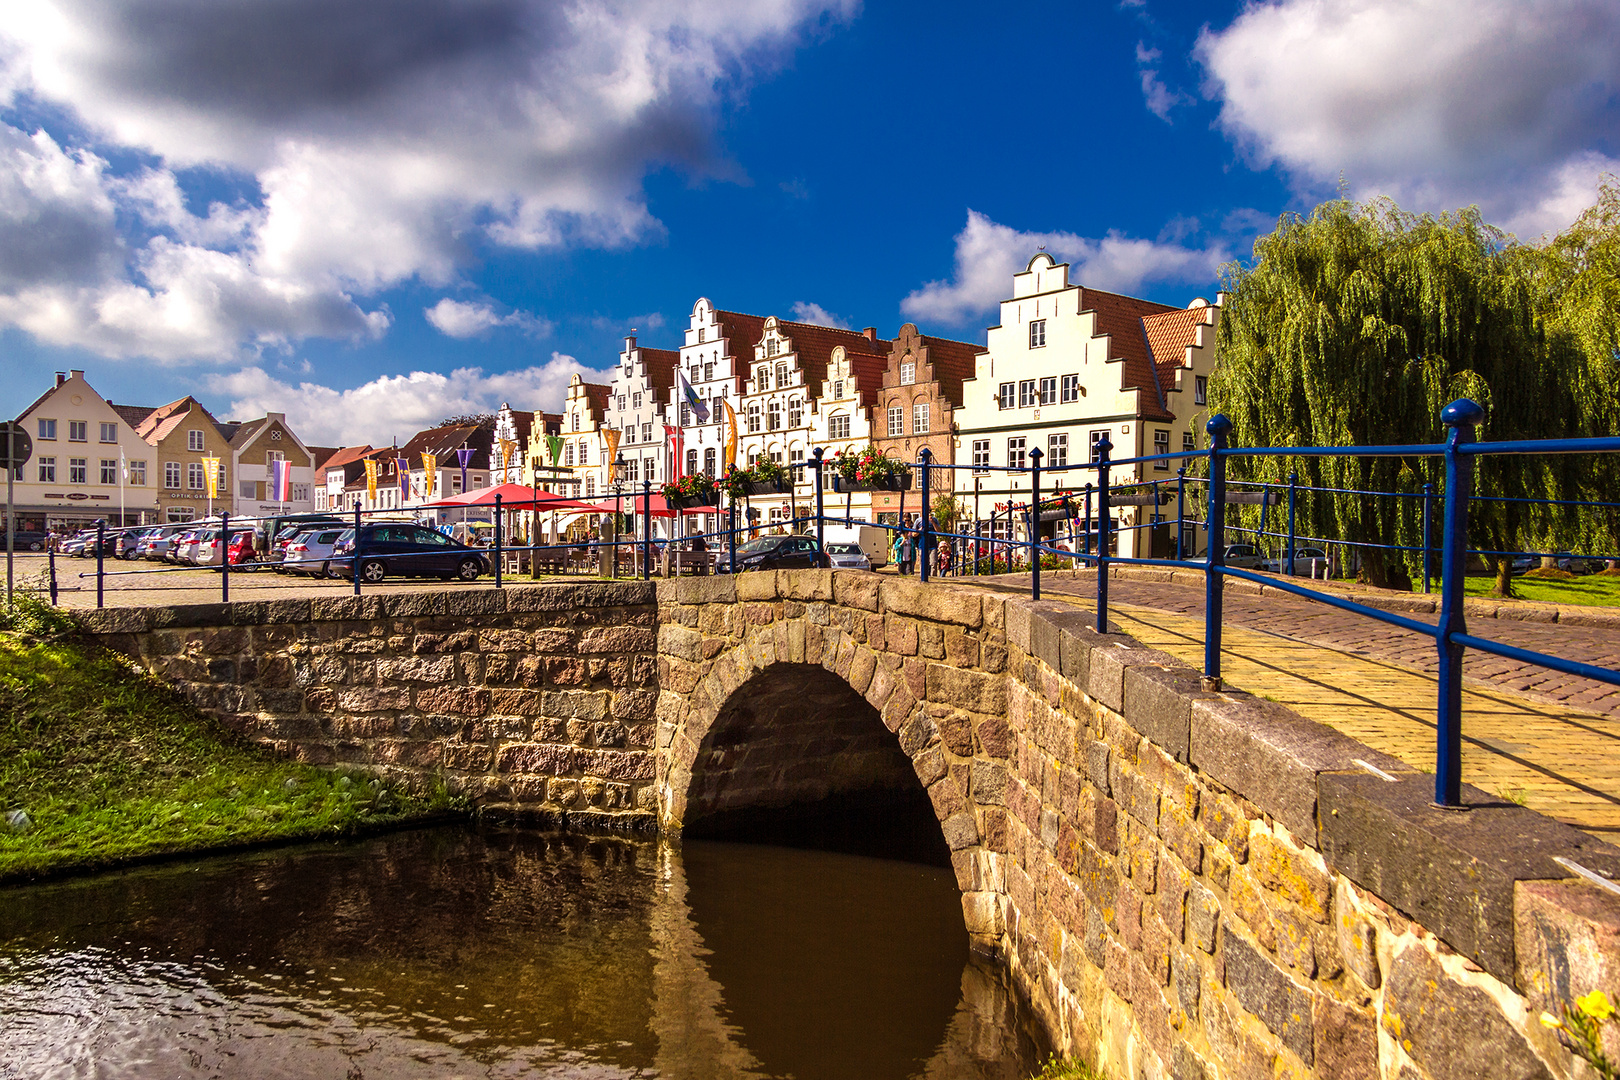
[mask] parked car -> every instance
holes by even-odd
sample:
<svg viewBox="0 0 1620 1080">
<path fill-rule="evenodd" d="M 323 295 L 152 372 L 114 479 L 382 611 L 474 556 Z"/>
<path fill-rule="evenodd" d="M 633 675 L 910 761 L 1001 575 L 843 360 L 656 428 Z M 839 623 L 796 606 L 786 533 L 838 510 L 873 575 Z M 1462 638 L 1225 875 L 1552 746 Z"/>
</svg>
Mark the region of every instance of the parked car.
<svg viewBox="0 0 1620 1080">
<path fill-rule="evenodd" d="M 1294 576 L 1315 576 L 1313 569 L 1324 574 L 1330 564 L 1328 555 L 1323 549 L 1316 547 L 1295 547 L 1294 552 Z M 1284 555 L 1277 558 L 1264 560 L 1262 567 L 1265 572 L 1287 574 L 1287 559 Z"/>
<path fill-rule="evenodd" d="M 39 552 L 44 550 L 47 538 L 47 534 L 43 532 L 18 530 L 12 537 L 12 547 L 14 551 L 22 551 Z M 5 541 L 4 532 L 0 529 L 0 549 L 4 549 Z"/>
<path fill-rule="evenodd" d="M 806 568 L 828 568 L 830 564 L 829 554 L 821 550 L 814 536 L 798 534 L 780 534 L 760 537 L 738 546 L 736 550 L 736 571 Z"/>
<path fill-rule="evenodd" d="M 82 530 L 62 541 L 58 549 L 60 554 L 78 557 L 84 557 L 88 546 L 94 543 L 96 536 L 95 530 Z"/>
<path fill-rule="evenodd" d="M 1235 544 L 1225 547 L 1224 565 L 1235 569 L 1256 570 L 1261 569 L 1263 560 L 1260 551 L 1252 544 Z"/>
<path fill-rule="evenodd" d="M 377 583 L 390 576 L 456 578 L 470 582 L 489 572 L 490 564 L 484 553 L 428 527 L 405 523 L 388 522 L 361 525 L 357 539 L 349 528 L 334 546 L 328 569 L 338 576 L 349 576 L 353 571 L 355 554 L 358 549 L 360 577 L 366 582 Z"/>
<path fill-rule="evenodd" d="M 202 529 L 197 527 L 192 527 L 181 533 L 175 538 L 167 557 L 169 562 L 181 565 L 191 565 Z"/>
<path fill-rule="evenodd" d="M 285 550 L 281 566 L 287 573 L 306 573 L 319 577 L 328 575 L 333 549 L 340 536 L 353 530 L 328 528 L 305 531 L 295 537 Z"/>
<path fill-rule="evenodd" d="M 192 565 L 216 567 L 222 565 L 224 554 L 223 532 L 218 527 L 199 529 L 195 535 L 195 541 L 188 554 L 188 560 Z"/>
<path fill-rule="evenodd" d="M 233 528 L 230 549 L 230 565 L 235 566 L 245 566 L 249 569 L 257 570 L 261 561 L 261 550 L 264 545 L 264 533 L 255 529 L 246 529 L 239 531 Z"/>
<path fill-rule="evenodd" d="M 158 527 L 148 532 L 140 541 L 137 550 L 138 556 L 157 561 L 167 561 L 175 539 L 188 528 L 184 525 L 172 524 Z"/>
<path fill-rule="evenodd" d="M 868 570 L 872 569 L 871 561 L 858 542 L 843 541 L 839 542 L 827 542 L 826 551 L 831 567 L 835 569 L 842 568 Z"/>
<path fill-rule="evenodd" d="M 1604 568 L 1605 564 L 1604 560 L 1579 556 L 1566 552 L 1555 555 L 1555 567 L 1561 570 L 1578 575 L 1585 575 L 1598 572 Z"/>
</svg>

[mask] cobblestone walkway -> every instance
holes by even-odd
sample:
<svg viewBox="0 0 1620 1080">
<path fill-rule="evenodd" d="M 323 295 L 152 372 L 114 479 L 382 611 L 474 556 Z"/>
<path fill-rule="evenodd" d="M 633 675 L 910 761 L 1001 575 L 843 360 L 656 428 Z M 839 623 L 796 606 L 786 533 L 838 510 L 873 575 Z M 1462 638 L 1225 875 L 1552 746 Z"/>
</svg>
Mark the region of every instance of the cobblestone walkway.
<svg viewBox="0 0 1620 1080">
<path fill-rule="evenodd" d="M 1424 771 L 1434 770 L 1437 653 L 1432 639 L 1298 599 L 1227 594 L 1221 668 L 1226 684 L 1274 700 Z M 1620 690 L 1471 652 L 1465 665 L 1463 770 L 1465 781 L 1518 802 L 1611 841 L 1620 843 Z M 1180 585 L 1117 580 L 1110 582 L 1110 620 L 1121 631 L 1198 667 L 1203 667 L 1203 593 Z M 1469 625 L 1475 635 L 1608 667 L 1620 667 L 1620 636 L 1614 630 L 1480 618 Z M 1091 581 L 1043 583 L 1043 596 L 1094 610 L 1094 585 Z M 1001 579 L 990 587 L 1018 592 L 1016 579 Z"/>
</svg>

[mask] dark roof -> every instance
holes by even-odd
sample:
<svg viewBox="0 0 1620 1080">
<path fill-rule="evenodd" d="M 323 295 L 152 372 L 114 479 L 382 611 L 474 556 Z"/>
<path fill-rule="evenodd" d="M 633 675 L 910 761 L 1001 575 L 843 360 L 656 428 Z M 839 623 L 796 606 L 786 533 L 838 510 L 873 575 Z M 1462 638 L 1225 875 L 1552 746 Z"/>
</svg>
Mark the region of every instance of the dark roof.
<svg viewBox="0 0 1620 1080">
<path fill-rule="evenodd" d="M 957 408 L 963 404 L 963 381 L 974 379 L 977 356 L 986 351 L 985 347 L 975 344 L 921 334 L 914 324 L 905 324 L 897 334 L 887 364 L 896 371 L 903 355 L 901 351 L 906 340 L 915 340 L 916 361 L 930 365 L 933 380 L 939 384 L 941 393 Z"/>
<path fill-rule="evenodd" d="M 143 421 L 155 411 L 155 407 L 123 405 L 114 403 L 109 400 L 107 404 L 134 430 L 140 426 Z"/>
<path fill-rule="evenodd" d="M 311 455 L 314 469 L 318 470 L 322 469 L 327 461 L 337 453 L 338 448 L 329 447 L 309 446 L 307 448 Z"/>
<path fill-rule="evenodd" d="M 316 467 L 321 469 L 342 467 L 357 463 L 365 457 L 374 452 L 374 448 L 368 444 L 363 446 L 341 447 L 331 450 L 325 458 L 318 458 L 318 463 Z"/>
<path fill-rule="evenodd" d="M 674 401 L 675 372 L 679 365 L 680 355 L 678 350 L 657 349 L 638 346 L 637 350 L 644 364 L 654 395 L 663 390 L 665 403 Z"/>
<path fill-rule="evenodd" d="M 735 377 L 734 396 L 740 397 L 744 391 L 747 374 L 753 360 L 753 348 L 763 337 L 764 317 L 726 311 L 715 310 L 715 315 L 720 324 L 722 337 L 726 340 L 729 354 L 742 362 L 732 364 Z"/>
<path fill-rule="evenodd" d="M 530 438 L 536 413 L 532 411 L 508 410 L 513 419 L 513 425 L 515 436 L 519 443 L 526 446 Z"/>
<path fill-rule="evenodd" d="M 851 353 L 846 350 L 847 359 L 859 393 L 859 403 L 868 411 L 875 405 L 887 368 L 886 358 L 864 353 Z"/>
<path fill-rule="evenodd" d="M 422 467 L 421 453 L 435 453 L 439 467 L 460 466 L 453 451 L 463 446 L 471 446 L 475 452 L 469 462 L 469 468 L 487 468 L 494 435 L 489 428 L 476 425 L 450 425 L 418 432 L 403 446 L 396 448 L 382 448 L 380 458 L 392 468 L 394 459 L 404 457 L 407 461 L 407 469 L 414 470 Z"/>
<path fill-rule="evenodd" d="M 582 383 L 586 396 L 589 412 L 600 422 L 605 416 L 611 396 L 611 386 L 607 384 Z"/>
</svg>

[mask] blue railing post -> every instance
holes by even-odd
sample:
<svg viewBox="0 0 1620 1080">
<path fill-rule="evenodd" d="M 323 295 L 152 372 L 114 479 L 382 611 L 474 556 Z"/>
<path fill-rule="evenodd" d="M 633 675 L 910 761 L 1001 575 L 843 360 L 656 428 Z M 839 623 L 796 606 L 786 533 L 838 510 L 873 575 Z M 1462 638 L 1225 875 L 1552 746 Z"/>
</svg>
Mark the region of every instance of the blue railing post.
<svg viewBox="0 0 1620 1080">
<path fill-rule="evenodd" d="M 357 501 L 354 507 L 354 539 L 351 548 L 351 565 L 353 588 L 354 595 L 359 596 L 361 592 L 361 538 L 362 514 L 360 506 Z M 269 543 L 273 546 L 275 537 L 269 537 Z"/>
<path fill-rule="evenodd" d="M 1097 483 L 1098 505 L 1097 589 L 1096 593 L 1097 619 L 1096 628 L 1099 633 L 1108 633 L 1107 609 L 1108 601 L 1108 558 L 1111 546 L 1110 457 L 1112 446 L 1110 439 L 1105 433 L 1096 445 L 1098 476 Z"/>
<path fill-rule="evenodd" d="M 1233 424 L 1224 414 L 1217 414 L 1207 422 L 1207 430 L 1211 436 L 1209 472 L 1208 547 L 1206 563 L 1206 641 L 1203 685 L 1206 690 L 1218 690 L 1221 684 L 1220 661 L 1224 575 L 1224 523 L 1226 499 L 1226 468 L 1225 449 Z"/>
<path fill-rule="evenodd" d="M 56 570 L 55 549 L 53 546 L 48 548 L 49 595 L 51 606 L 58 606 L 59 590 Z"/>
<path fill-rule="evenodd" d="M 503 588 L 503 534 L 502 511 L 502 496 L 497 492 L 494 497 L 495 532 L 494 531 L 495 583 L 496 588 Z"/>
<path fill-rule="evenodd" d="M 96 584 L 97 608 L 101 609 L 104 605 L 104 567 L 105 545 L 105 519 L 97 519 L 96 563 Z"/>
<path fill-rule="evenodd" d="M 1464 646 L 1452 638 L 1466 632 L 1464 603 L 1469 501 L 1473 482 L 1473 459 L 1464 450 L 1485 414 L 1480 404 L 1465 398 L 1450 403 L 1441 413 L 1442 422 L 1449 428 L 1445 453 L 1445 481 L 1440 613 L 1436 633 L 1438 652 L 1437 754 L 1435 776 L 1435 804 L 1452 808 L 1460 805 L 1461 692 Z"/>
<path fill-rule="evenodd" d="M 650 497 L 651 499 L 651 480 L 642 480 L 644 497 L 643 514 L 642 561 L 643 572 L 642 576 L 643 580 L 650 580 L 651 523 L 652 519 Z"/>
<path fill-rule="evenodd" d="M 814 470 L 816 495 L 815 500 L 817 526 L 816 531 L 819 550 L 825 552 L 824 531 L 824 513 L 823 468 L 824 448 L 816 447 L 812 452 L 812 465 Z"/>
<path fill-rule="evenodd" d="M 1089 559 L 1092 553 L 1092 542 L 1094 517 L 1093 510 L 1093 485 L 1088 482 L 1085 488 L 1085 527 L 1083 545 L 1084 554 Z"/>
<path fill-rule="evenodd" d="M 1185 500 L 1185 477 L 1186 469 L 1183 465 L 1178 467 L 1176 499 L 1177 503 L 1177 511 L 1176 515 L 1177 527 L 1176 558 L 1180 560 L 1187 558 L 1186 545 Z"/>
<path fill-rule="evenodd" d="M 1290 472 L 1288 479 L 1289 485 L 1288 531 L 1287 548 L 1285 555 L 1286 563 L 1286 574 L 1291 577 L 1295 575 L 1296 517 L 1296 503 L 1298 479 L 1297 472 Z"/>
<path fill-rule="evenodd" d="M 1434 491 L 1432 483 L 1424 483 L 1423 488 L 1423 514 L 1422 541 L 1424 550 L 1423 557 L 1424 593 L 1431 594 L 1432 566 L 1432 506 Z"/>
<path fill-rule="evenodd" d="M 1030 542 L 1032 583 L 1032 600 L 1040 600 L 1041 564 L 1040 540 L 1041 536 L 1040 476 L 1043 452 L 1037 447 L 1030 450 L 1029 455 L 1031 463 L 1031 517 L 1029 538 Z"/>
<path fill-rule="evenodd" d="M 230 517 L 229 512 L 221 512 L 221 534 L 220 541 L 222 548 L 221 564 L 222 602 L 229 603 L 230 545 L 231 532 L 229 523 Z"/>
<path fill-rule="evenodd" d="M 929 553 L 931 529 L 931 451 L 926 446 L 919 451 L 919 465 L 921 472 L 921 510 L 918 543 L 919 577 L 921 581 L 926 583 L 929 579 Z"/>
</svg>

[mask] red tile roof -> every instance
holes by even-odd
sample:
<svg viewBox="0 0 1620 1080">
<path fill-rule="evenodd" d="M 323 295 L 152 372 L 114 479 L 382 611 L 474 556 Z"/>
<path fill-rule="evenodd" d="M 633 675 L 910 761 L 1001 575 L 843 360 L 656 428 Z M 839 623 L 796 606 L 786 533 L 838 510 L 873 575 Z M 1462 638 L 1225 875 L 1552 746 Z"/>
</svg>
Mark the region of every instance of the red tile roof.
<svg viewBox="0 0 1620 1080">
<path fill-rule="evenodd" d="M 727 340 L 727 353 L 734 358 L 733 369 L 735 383 L 733 397 L 739 397 L 744 393 L 747 374 L 753 359 L 753 348 L 763 337 L 764 317 L 716 310 L 715 315 L 720 324 L 722 337 Z"/>
<path fill-rule="evenodd" d="M 324 460 L 320 460 L 317 468 L 323 469 L 343 467 L 358 462 L 365 457 L 374 452 L 374 448 L 369 445 L 336 448 Z"/>
<path fill-rule="evenodd" d="M 136 430 L 138 435 L 150 444 L 156 446 L 166 438 L 195 410 L 199 412 L 223 435 L 222 426 L 204 406 L 194 398 L 188 395 L 183 398 L 153 410 Z"/>
<path fill-rule="evenodd" d="M 778 319 L 777 332 L 789 340 L 791 349 L 797 356 L 799 368 L 804 374 L 808 397 L 815 398 L 823 396 L 823 384 L 833 348 L 842 344 L 850 358 L 863 355 L 881 358 L 886 363 L 892 342 L 882 339 L 869 338 L 862 332 L 785 321 Z"/>
<path fill-rule="evenodd" d="M 661 400 L 667 403 L 674 401 L 675 370 L 679 367 L 680 355 L 678 350 L 655 349 L 637 345 L 637 350 L 646 370 L 655 401 Z"/>
<path fill-rule="evenodd" d="M 607 384 L 601 384 L 581 383 L 585 391 L 590 414 L 600 423 L 605 416 L 611 397 L 611 386 Z"/>
<path fill-rule="evenodd" d="M 1109 361 L 1123 361 L 1122 388 L 1139 390 L 1139 412 L 1147 419 L 1168 420 L 1174 419 L 1165 406 L 1143 320 L 1152 316 L 1176 312 L 1182 309 L 1090 288 L 1082 288 L 1078 310 L 1095 312 L 1095 333 L 1110 336 Z"/>
<path fill-rule="evenodd" d="M 1195 343 L 1197 326 L 1203 324 L 1212 309 L 1202 307 L 1176 310 L 1146 317 L 1142 321 L 1162 395 L 1167 394 L 1175 388 L 1175 371 L 1185 365 L 1187 348 Z"/>
</svg>

